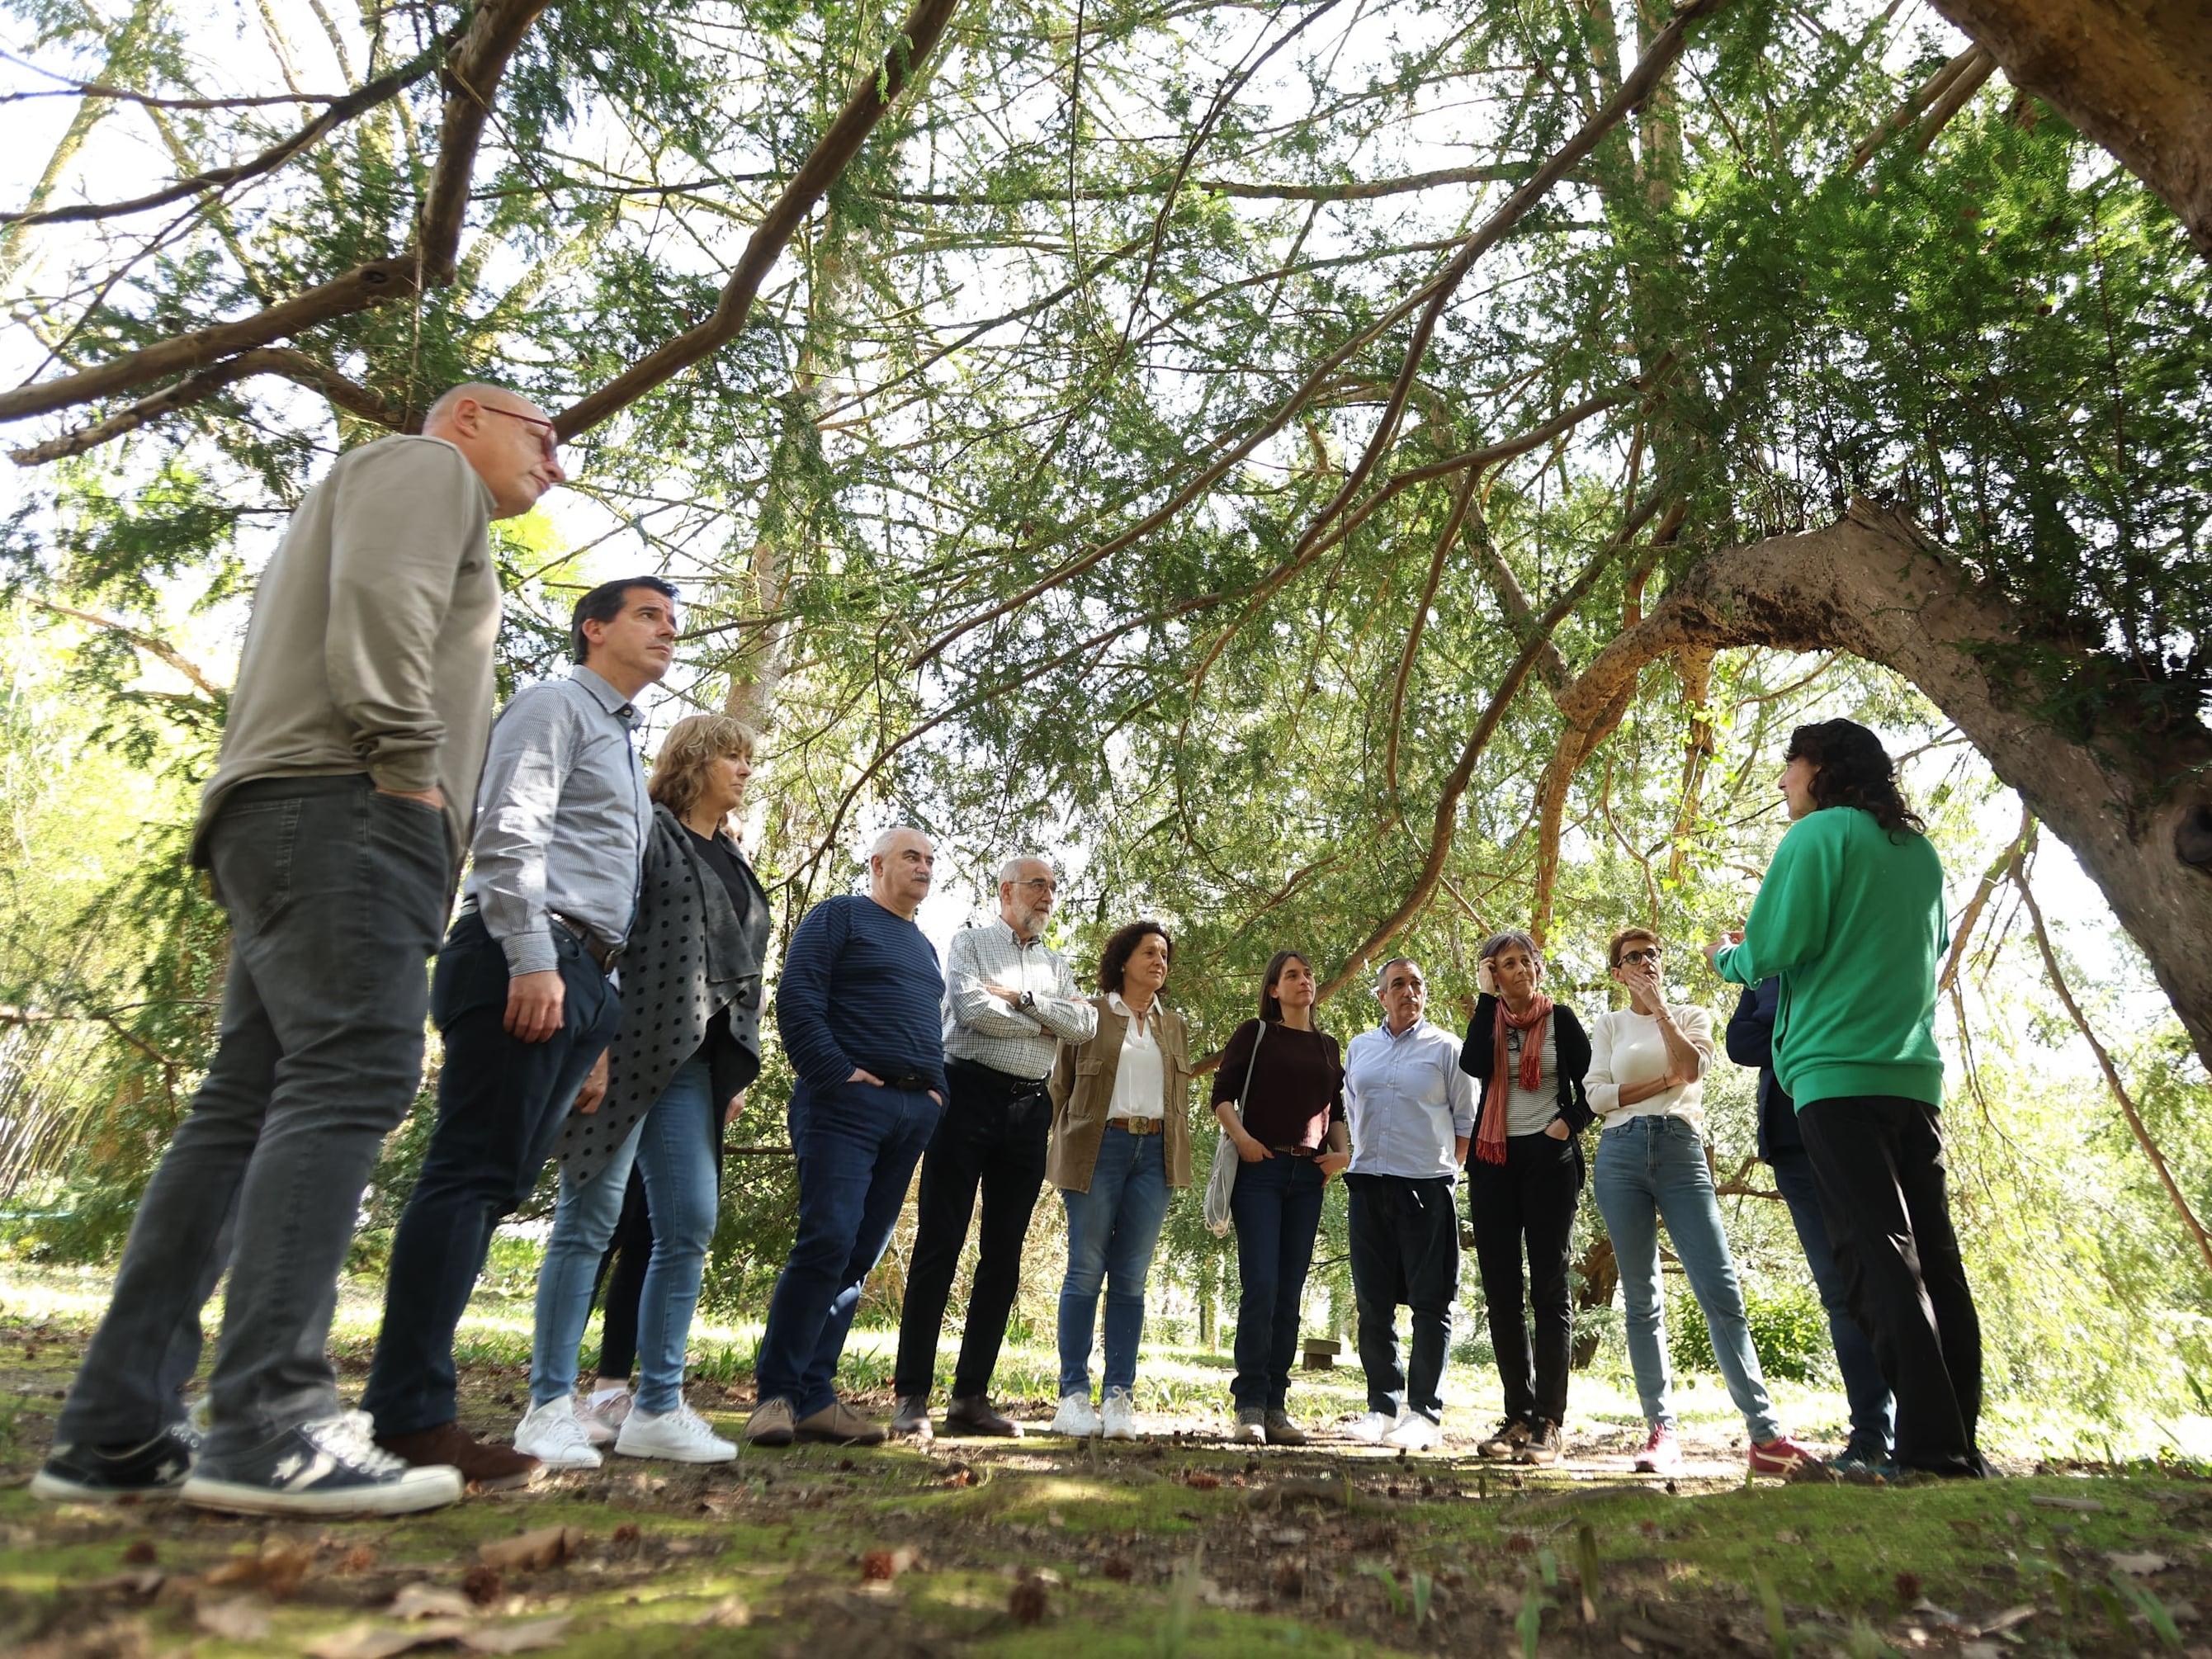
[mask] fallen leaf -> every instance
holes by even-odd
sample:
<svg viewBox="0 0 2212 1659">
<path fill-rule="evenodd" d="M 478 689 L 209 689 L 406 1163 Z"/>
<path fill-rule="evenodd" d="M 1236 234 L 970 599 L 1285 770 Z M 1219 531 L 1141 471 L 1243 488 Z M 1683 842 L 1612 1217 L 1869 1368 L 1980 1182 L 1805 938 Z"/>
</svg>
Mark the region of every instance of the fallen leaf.
<svg viewBox="0 0 2212 1659">
<path fill-rule="evenodd" d="M 480 1607 L 486 1606 L 498 1599 L 504 1587 L 502 1575 L 495 1569 L 480 1561 L 470 1566 L 461 1580 L 461 1589 L 471 1601 Z"/>
<path fill-rule="evenodd" d="M 471 1601 L 461 1590 L 418 1583 L 402 1586 L 386 1612 L 392 1617 L 404 1620 L 439 1617 L 468 1617 L 475 1611 Z"/>
<path fill-rule="evenodd" d="M 341 1571 L 351 1573 L 364 1572 L 374 1567 L 377 1559 L 376 1551 L 365 1545 L 356 1545 L 346 1552 L 338 1563 Z"/>
<path fill-rule="evenodd" d="M 141 1538 L 132 1541 L 125 1550 L 122 1559 L 126 1565 L 146 1565 L 153 1564 L 157 1559 L 155 1546 L 150 1539 Z"/>
<path fill-rule="evenodd" d="M 1984 1637 L 2002 1634 L 2036 1615 L 2037 1609 L 2033 1604 L 2023 1604 L 2006 1609 L 1979 1625 L 1978 1634 Z"/>
<path fill-rule="evenodd" d="M 1134 1577 L 1134 1565 L 1126 1558 L 1117 1554 L 1109 1557 L 1101 1565 L 1101 1571 L 1103 1577 L 1113 1582 L 1127 1583 Z"/>
<path fill-rule="evenodd" d="M 194 1611 L 195 1622 L 203 1632 L 226 1640 L 245 1643 L 263 1640 L 269 1635 L 270 1627 L 267 1605 L 257 1597 L 239 1597 L 197 1602 Z"/>
<path fill-rule="evenodd" d="M 2106 1551 L 2107 1559 L 2116 1571 L 2132 1576 L 2148 1576 L 2162 1572 L 2174 1564 L 2170 1557 L 2154 1552 L 2127 1552 Z"/>
<path fill-rule="evenodd" d="M 1206 1471 L 1194 1470 L 1187 1473 L 1184 1481 L 1190 1488 L 1201 1491 L 1211 1491 L 1218 1488 L 1221 1483 L 1218 1476 Z"/>
<path fill-rule="evenodd" d="M 468 1627 L 465 1620 L 450 1619 L 427 1620 L 407 1626 L 380 1626 L 363 1621 L 315 1639 L 304 1650 L 311 1659 L 386 1659 L 415 1648 L 446 1642 L 461 1636 Z"/>
<path fill-rule="evenodd" d="M 1774 1541 L 1778 1544 L 1789 1546 L 1797 1545 L 1803 1541 L 1800 1534 L 1791 1530 L 1784 1529 L 1778 1531 L 1774 1534 Z"/>
<path fill-rule="evenodd" d="M 460 1634 L 461 1646 L 474 1652 L 503 1655 L 556 1646 L 562 1642 L 572 1620 L 568 1616 L 557 1616 L 516 1624 L 475 1627 Z"/>
<path fill-rule="evenodd" d="M 1008 1610 L 1018 1625 L 1024 1626 L 1036 1625 L 1043 1619 L 1047 1611 L 1048 1601 L 1045 1587 L 1035 1579 L 1024 1577 L 1012 1587 L 1009 1594 Z"/>
<path fill-rule="evenodd" d="M 910 1546 L 902 1546 L 892 1550 L 876 1549 L 867 1552 L 861 1559 L 861 1572 L 864 1581 L 889 1581 L 914 1568 L 919 1560 L 919 1553 Z"/>
<path fill-rule="evenodd" d="M 2106 1506 L 2098 1500 L 2039 1494 L 2032 1494 L 2027 1501 L 2039 1506 L 2083 1513 L 2103 1513 Z"/>
<path fill-rule="evenodd" d="M 281 1600 L 291 1595 L 314 1562 L 316 1553 L 313 1547 L 274 1540 L 265 1545 L 258 1554 L 234 1556 L 206 1574 L 204 1582 L 211 1585 L 257 1586 L 266 1589 L 271 1596 Z"/>
<path fill-rule="evenodd" d="M 578 1528 L 553 1526 L 526 1532 L 513 1539 L 484 1543 L 478 1547 L 478 1559 L 486 1565 L 501 1571 L 539 1570 L 556 1565 L 575 1554 L 586 1540 L 586 1534 Z"/>
<path fill-rule="evenodd" d="M 749 1604 L 741 1596 L 733 1595 L 727 1597 L 691 1623 L 696 1626 L 717 1626 L 726 1628 L 742 1628 L 750 1625 L 751 1618 Z"/>
</svg>

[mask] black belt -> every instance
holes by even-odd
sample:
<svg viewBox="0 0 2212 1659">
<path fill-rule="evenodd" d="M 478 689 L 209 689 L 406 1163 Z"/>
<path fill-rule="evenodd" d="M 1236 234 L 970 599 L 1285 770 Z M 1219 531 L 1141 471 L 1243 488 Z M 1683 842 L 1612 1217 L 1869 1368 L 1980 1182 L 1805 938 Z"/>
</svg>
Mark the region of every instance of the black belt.
<svg viewBox="0 0 2212 1659">
<path fill-rule="evenodd" d="M 604 945 L 586 924 L 559 913 L 548 910 L 549 920 L 574 939 L 604 973 L 611 973 L 615 964 L 624 952 L 624 945 Z M 476 896 L 471 896 L 464 898 L 459 910 L 462 915 L 480 915 L 481 908 Z"/>
<path fill-rule="evenodd" d="M 883 1087 L 910 1092 L 931 1092 L 936 1086 L 933 1079 L 920 1074 L 909 1073 L 895 1074 L 880 1072 L 864 1063 L 859 1068 L 879 1078 Z"/>
<path fill-rule="evenodd" d="M 1006 1073 L 982 1062 L 958 1057 L 949 1057 L 946 1061 L 947 1073 L 966 1073 L 1000 1087 L 1013 1096 L 1044 1093 L 1048 1091 L 1048 1079 L 1030 1079 Z"/>
</svg>

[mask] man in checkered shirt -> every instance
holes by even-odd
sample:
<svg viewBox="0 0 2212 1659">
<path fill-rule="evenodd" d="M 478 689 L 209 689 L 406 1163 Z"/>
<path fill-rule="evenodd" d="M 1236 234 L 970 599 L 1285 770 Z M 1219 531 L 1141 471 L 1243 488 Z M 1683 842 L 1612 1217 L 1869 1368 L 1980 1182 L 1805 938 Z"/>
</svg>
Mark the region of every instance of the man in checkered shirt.
<svg viewBox="0 0 2212 1659">
<path fill-rule="evenodd" d="M 1066 961 L 1041 941 L 1056 899 L 1056 876 L 1051 862 L 1034 855 L 1010 858 L 999 870 L 999 919 L 955 935 L 946 953 L 943 1031 L 950 1099 L 921 1164 L 916 1237 L 908 1276 L 895 1380 L 897 1405 L 890 1431 L 930 1437 L 929 1401 L 940 1327 L 979 1189 L 982 1199 L 979 1253 L 945 1425 L 948 1432 L 1011 1436 L 1016 1426 L 991 1407 L 988 1387 L 1018 1288 L 1022 1248 L 1044 1175 L 1052 1109 L 1046 1086 L 1060 1042 L 1082 1043 L 1096 1034 L 1097 1009 L 1079 994 Z"/>
</svg>

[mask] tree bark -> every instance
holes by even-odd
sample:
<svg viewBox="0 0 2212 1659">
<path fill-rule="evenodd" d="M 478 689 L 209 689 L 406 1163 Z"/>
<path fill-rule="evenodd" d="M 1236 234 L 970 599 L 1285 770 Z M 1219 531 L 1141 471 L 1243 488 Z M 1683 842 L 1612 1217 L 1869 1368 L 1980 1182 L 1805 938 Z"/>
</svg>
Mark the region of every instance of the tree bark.
<svg viewBox="0 0 2212 1659">
<path fill-rule="evenodd" d="M 2161 732 L 2113 728 L 2076 739 L 2038 711 L 2036 689 L 2006 676 L 2002 649 L 2027 640 L 2063 649 L 2007 599 L 1984 586 L 1900 514 L 1855 501 L 1843 520 L 1818 532 L 1778 537 L 1717 555 L 1696 565 L 1646 619 L 1610 643 L 1559 699 L 1571 732 L 1591 730 L 1649 662 L 1679 653 L 1760 645 L 1795 650 L 1843 650 L 1903 674 L 1960 727 L 2033 814 L 2070 847 L 2148 959 L 2201 1056 L 2212 1062 L 2212 732 L 2193 721 Z M 2094 668 L 2094 653 L 2075 647 L 2075 659 Z"/>
<path fill-rule="evenodd" d="M 1936 9 L 1994 55 L 2014 85 L 2042 96 L 2088 137 L 2111 152 L 2176 210 L 2201 255 L 2212 261 L 2212 6 L 2204 0 L 1933 0 Z"/>
</svg>

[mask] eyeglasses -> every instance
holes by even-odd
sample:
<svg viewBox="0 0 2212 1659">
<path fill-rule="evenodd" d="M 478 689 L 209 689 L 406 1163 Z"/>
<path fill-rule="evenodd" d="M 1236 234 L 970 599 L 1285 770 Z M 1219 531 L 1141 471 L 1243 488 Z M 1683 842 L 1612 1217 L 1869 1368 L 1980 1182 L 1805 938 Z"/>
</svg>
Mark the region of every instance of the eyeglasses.
<svg viewBox="0 0 2212 1659">
<path fill-rule="evenodd" d="M 1056 883 L 1052 878 L 1024 878 L 1012 884 L 1021 888 L 1039 890 L 1048 893 L 1056 891 Z"/>
<path fill-rule="evenodd" d="M 1650 948 L 1624 951 L 1617 965 L 1638 964 L 1648 963 L 1656 964 L 1661 961 L 1662 953 L 1659 947 L 1654 946 Z"/>
<path fill-rule="evenodd" d="M 560 441 L 557 428 L 550 420 L 494 406 L 479 404 L 484 411 L 515 419 L 539 430 L 540 440 L 545 457 L 550 459 L 556 459 Z"/>
</svg>

